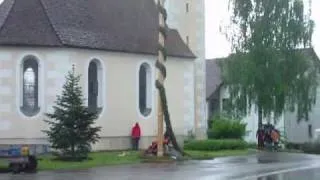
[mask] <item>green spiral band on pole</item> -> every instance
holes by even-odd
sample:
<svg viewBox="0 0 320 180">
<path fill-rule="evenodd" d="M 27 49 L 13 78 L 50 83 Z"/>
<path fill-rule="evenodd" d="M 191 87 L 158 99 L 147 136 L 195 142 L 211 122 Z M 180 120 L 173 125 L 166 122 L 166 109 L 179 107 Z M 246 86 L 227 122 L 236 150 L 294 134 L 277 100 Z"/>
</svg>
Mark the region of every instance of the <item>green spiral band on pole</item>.
<svg viewBox="0 0 320 180">
<path fill-rule="evenodd" d="M 182 154 L 184 154 L 184 153 L 178 144 L 173 131 L 170 119 L 170 115 L 169 113 L 167 101 L 166 92 L 163 82 L 161 82 L 158 78 L 156 81 L 156 88 L 158 89 L 161 101 L 162 108 L 164 117 L 164 120 L 166 124 L 166 128 L 165 135 L 168 136 L 175 150 L 176 150 Z M 162 15 L 164 21 L 164 25 L 159 27 L 159 32 L 165 41 L 167 37 L 167 35 L 168 27 L 166 23 L 167 17 L 167 12 L 160 2 L 158 2 L 158 7 L 159 11 Z M 155 65 L 159 71 L 160 71 L 163 78 L 162 80 L 164 81 L 166 79 L 167 75 L 166 67 L 158 58 Z M 167 52 L 165 47 L 166 46 L 160 43 L 159 41 L 158 50 L 161 54 L 165 62 L 167 59 Z"/>
</svg>

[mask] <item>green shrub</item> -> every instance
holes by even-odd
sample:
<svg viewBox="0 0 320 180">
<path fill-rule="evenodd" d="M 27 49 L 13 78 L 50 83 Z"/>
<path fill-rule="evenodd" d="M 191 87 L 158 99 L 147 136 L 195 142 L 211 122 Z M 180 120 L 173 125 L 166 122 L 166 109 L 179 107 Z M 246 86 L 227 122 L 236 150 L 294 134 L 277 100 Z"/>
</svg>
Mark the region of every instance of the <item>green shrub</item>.
<svg viewBox="0 0 320 180">
<path fill-rule="evenodd" d="M 287 149 L 300 150 L 303 148 L 303 144 L 299 143 L 286 142 L 285 145 L 285 146 Z"/>
<path fill-rule="evenodd" d="M 217 140 L 194 140 L 187 143 L 184 147 L 185 150 L 206 151 L 210 151 L 229 150 L 234 150 L 245 149 L 249 146 L 248 145 L 245 141 L 237 139 L 221 139 Z"/>
<path fill-rule="evenodd" d="M 320 154 L 320 143 L 315 143 L 317 142 L 311 143 L 295 143 L 290 142 L 286 143 L 286 148 L 292 150 L 300 150 L 304 152 L 304 153 L 315 154 Z"/>
<path fill-rule="evenodd" d="M 320 154 L 320 143 L 303 143 L 305 144 L 301 145 L 301 149 L 304 153 L 315 154 Z"/>
<path fill-rule="evenodd" d="M 258 145 L 256 144 L 258 143 L 251 142 L 247 144 L 249 145 L 247 147 L 252 149 L 256 149 Z"/>
<path fill-rule="evenodd" d="M 208 129 L 207 132 L 208 139 L 217 139 L 219 138 L 215 138 L 215 135 L 212 129 Z"/>
<path fill-rule="evenodd" d="M 242 139 L 245 134 L 246 130 L 246 124 L 242 122 L 239 120 L 229 118 L 222 116 L 216 116 L 212 118 L 211 123 L 212 121 L 211 129 L 209 129 L 207 134 L 209 139 Z"/>
</svg>

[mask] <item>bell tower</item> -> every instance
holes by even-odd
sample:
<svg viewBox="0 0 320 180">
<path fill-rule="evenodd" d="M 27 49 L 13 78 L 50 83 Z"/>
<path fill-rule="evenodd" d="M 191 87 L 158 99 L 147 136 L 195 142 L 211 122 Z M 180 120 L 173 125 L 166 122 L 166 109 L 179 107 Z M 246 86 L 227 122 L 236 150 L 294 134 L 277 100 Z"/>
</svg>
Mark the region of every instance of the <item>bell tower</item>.
<svg viewBox="0 0 320 180">
<path fill-rule="evenodd" d="M 195 134 L 197 139 L 202 139 L 206 138 L 207 123 L 206 114 L 205 108 L 206 108 L 205 75 L 206 66 L 205 59 L 205 5 L 204 0 L 166 0 L 165 4 L 168 14 L 168 18 L 167 22 L 169 27 L 173 28 L 178 30 L 182 38 L 196 56 L 197 58 L 194 63 L 193 72 L 193 79 L 192 79 L 194 88 L 193 107 L 193 111 L 192 115 L 188 114 L 193 118 L 187 117 L 185 119 L 186 123 L 189 124 L 188 130 L 192 126 L 193 133 Z"/>
</svg>

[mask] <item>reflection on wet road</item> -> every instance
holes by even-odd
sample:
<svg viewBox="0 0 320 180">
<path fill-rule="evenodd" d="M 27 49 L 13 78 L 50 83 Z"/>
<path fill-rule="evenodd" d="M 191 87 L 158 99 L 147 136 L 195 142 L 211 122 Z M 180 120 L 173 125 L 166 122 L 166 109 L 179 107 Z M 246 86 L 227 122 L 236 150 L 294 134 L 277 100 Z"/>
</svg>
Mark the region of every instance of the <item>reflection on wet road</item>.
<svg viewBox="0 0 320 180">
<path fill-rule="evenodd" d="M 195 180 L 222 180 L 226 179 L 231 180 L 299 180 L 305 179 L 312 180 L 320 180 L 320 159 L 318 156 L 299 154 L 294 154 L 283 153 L 278 154 L 277 161 L 273 163 L 258 163 L 256 155 L 230 158 L 218 158 L 214 160 L 206 161 L 195 161 L 181 162 L 169 164 L 146 164 L 110 167 L 99 168 L 88 170 L 79 171 L 57 172 L 40 172 L 36 174 L 22 174 L 18 175 L 4 174 L 0 174 L 0 180 L 106 180 L 110 179 L 123 180 L 161 180 L 165 179 L 170 180 Z"/>
<path fill-rule="evenodd" d="M 249 179 L 247 180 L 305 180 L 319 180 L 320 178 L 320 168 L 315 168 L 313 169 L 304 170 L 296 171 L 292 171 L 290 172 L 277 174 L 260 177 Z"/>
</svg>

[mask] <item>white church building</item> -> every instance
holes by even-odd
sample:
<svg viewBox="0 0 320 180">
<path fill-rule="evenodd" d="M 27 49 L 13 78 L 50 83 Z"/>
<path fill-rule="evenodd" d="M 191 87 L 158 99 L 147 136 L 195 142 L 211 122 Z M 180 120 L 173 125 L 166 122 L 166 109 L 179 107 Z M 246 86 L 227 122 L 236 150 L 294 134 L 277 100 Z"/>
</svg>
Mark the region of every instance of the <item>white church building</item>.
<svg viewBox="0 0 320 180">
<path fill-rule="evenodd" d="M 157 57 L 158 39 L 158 11 L 155 1 L 147 0 L 4 0 L 0 6 L 0 144 L 48 144 L 47 138 L 42 131 L 49 127 L 44 121 L 46 112 L 51 112 L 57 95 L 61 93 L 67 72 L 75 65 L 77 73 L 82 75 L 81 83 L 88 108 L 98 109 L 100 113 L 96 123 L 102 127 L 101 140 L 94 146 L 94 150 L 126 149 L 130 147 L 130 130 L 135 122 L 139 122 L 142 130 L 142 148 L 146 148 L 157 134 L 156 103 L 157 91 L 155 87 L 156 74 L 155 63 Z M 205 105 L 204 0 L 166 0 L 166 6 L 168 13 L 168 22 L 169 30 L 166 45 L 169 57 L 166 63 L 168 76 L 165 82 L 171 119 L 175 133 L 180 141 L 190 130 L 199 138 L 204 138 L 206 130 Z"/>
</svg>

